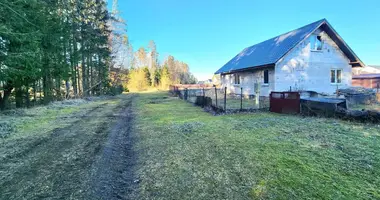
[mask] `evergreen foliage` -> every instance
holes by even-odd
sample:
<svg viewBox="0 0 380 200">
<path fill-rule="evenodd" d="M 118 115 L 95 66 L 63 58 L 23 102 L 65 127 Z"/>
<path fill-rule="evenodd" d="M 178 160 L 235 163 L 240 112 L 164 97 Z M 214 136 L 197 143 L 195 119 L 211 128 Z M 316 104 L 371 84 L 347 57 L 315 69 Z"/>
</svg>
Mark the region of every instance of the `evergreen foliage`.
<svg viewBox="0 0 380 200">
<path fill-rule="evenodd" d="M 108 84 L 108 70 L 110 66 L 111 56 L 109 39 L 111 32 L 109 26 L 110 16 L 104 0 L 30 0 L 26 1 L 12 0 L 1 0 L 0 6 L 0 108 L 5 109 L 9 104 L 9 100 L 14 98 L 17 107 L 30 106 L 39 103 L 48 103 L 54 100 L 72 97 L 95 95 L 105 93 Z"/>
</svg>

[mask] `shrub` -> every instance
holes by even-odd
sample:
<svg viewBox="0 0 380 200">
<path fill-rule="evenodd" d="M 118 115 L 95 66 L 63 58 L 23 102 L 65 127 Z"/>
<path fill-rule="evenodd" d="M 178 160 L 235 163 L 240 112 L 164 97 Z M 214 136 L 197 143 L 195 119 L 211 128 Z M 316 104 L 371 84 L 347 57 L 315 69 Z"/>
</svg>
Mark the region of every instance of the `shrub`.
<svg viewBox="0 0 380 200">
<path fill-rule="evenodd" d="M 107 94 L 110 95 L 115 96 L 123 93 L 124 89 L 122 85 L 112 85 L 114 86 L 110 86 L 108 91 Z"/>
</svg>

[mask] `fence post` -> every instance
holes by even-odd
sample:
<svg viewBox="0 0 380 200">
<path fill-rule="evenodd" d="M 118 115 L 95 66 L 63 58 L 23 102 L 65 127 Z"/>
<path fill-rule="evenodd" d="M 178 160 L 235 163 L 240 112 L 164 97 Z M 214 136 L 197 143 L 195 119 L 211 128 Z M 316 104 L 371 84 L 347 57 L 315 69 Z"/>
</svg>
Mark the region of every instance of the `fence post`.
<svg viewBox="0 0 380 200">
<path fill-rule="evenodd" d="M 224 111 L 226 111 L 226 101 L 227 95 L 226 90 L 227 92 L 227 87 L 225 87 L 224 90 Z"/>
<path fill-rule="evenodd" d="M 206 103 L 204 102 L 206 102 L 205 97 L 205 89 L 204 88 L 202 89 L 203 93 L 203 104 L 202 104 L 204 108 Z"/>
<path fill-rule="evenodd" d="M 379 89 L 380 85 L 378 82 L 377 84 L 377 93 L 379 93 Z"/>
<path fill-rule="evenodd" d="M 292 92 L 292 86 L 290 86 L 290 92 Z"/>
<path fill-rule="evenodd" d="M 243 108 L 242 104 L 243 98 L 243 89 L 241 86 L 241 100 L 240 104 L 241 102 L 240 109 L 241 111 Z"/>
<path fill-rule="evenodd" d="M 215 85 L 215 95 L 216 105 L 216 109 L 218 106 L 217 93 L 217 89 Z"/>
</svg>

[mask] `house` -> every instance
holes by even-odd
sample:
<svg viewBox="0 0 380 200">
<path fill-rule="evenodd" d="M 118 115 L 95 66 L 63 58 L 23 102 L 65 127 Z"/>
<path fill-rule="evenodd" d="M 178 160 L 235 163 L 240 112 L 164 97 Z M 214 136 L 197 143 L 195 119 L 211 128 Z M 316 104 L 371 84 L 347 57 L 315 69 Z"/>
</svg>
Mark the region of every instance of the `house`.
<svg viewBox="0 0 380 200">
<path fill-rule="evenodd" d="M 356 67 L 363 67 L 364 64 L 333 28 L 325 18 L 300 28 L 270 39 L 245 49 L 237 55 L 214 74 L 221 74 L 221 85 L 227 88 L 227 92 L 233 94 L 240 94 L 243 87 L 243 96 L 252 96 L 268 97 L 271 91 L 311 91 L 314 93 L 332 94 L 336 92 L 337 88 L 343 88 L 352 86 L 352 69 Z"/>
</svg>

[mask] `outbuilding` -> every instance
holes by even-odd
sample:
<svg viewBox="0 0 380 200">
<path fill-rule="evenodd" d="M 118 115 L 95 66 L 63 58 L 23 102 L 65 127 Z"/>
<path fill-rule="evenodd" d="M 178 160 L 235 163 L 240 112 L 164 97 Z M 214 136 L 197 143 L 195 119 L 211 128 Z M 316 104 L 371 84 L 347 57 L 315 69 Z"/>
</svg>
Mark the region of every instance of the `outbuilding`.
<svg viewBox="0 0 380 200">
<path fill-rule="evenodd" d="M 352 84 L 353 86 L 369 88 L 376 88 L 380 87 L 380 74 L 361 74 L 359 75 L 354 75 L 352 78 Z"/>
</svg>

